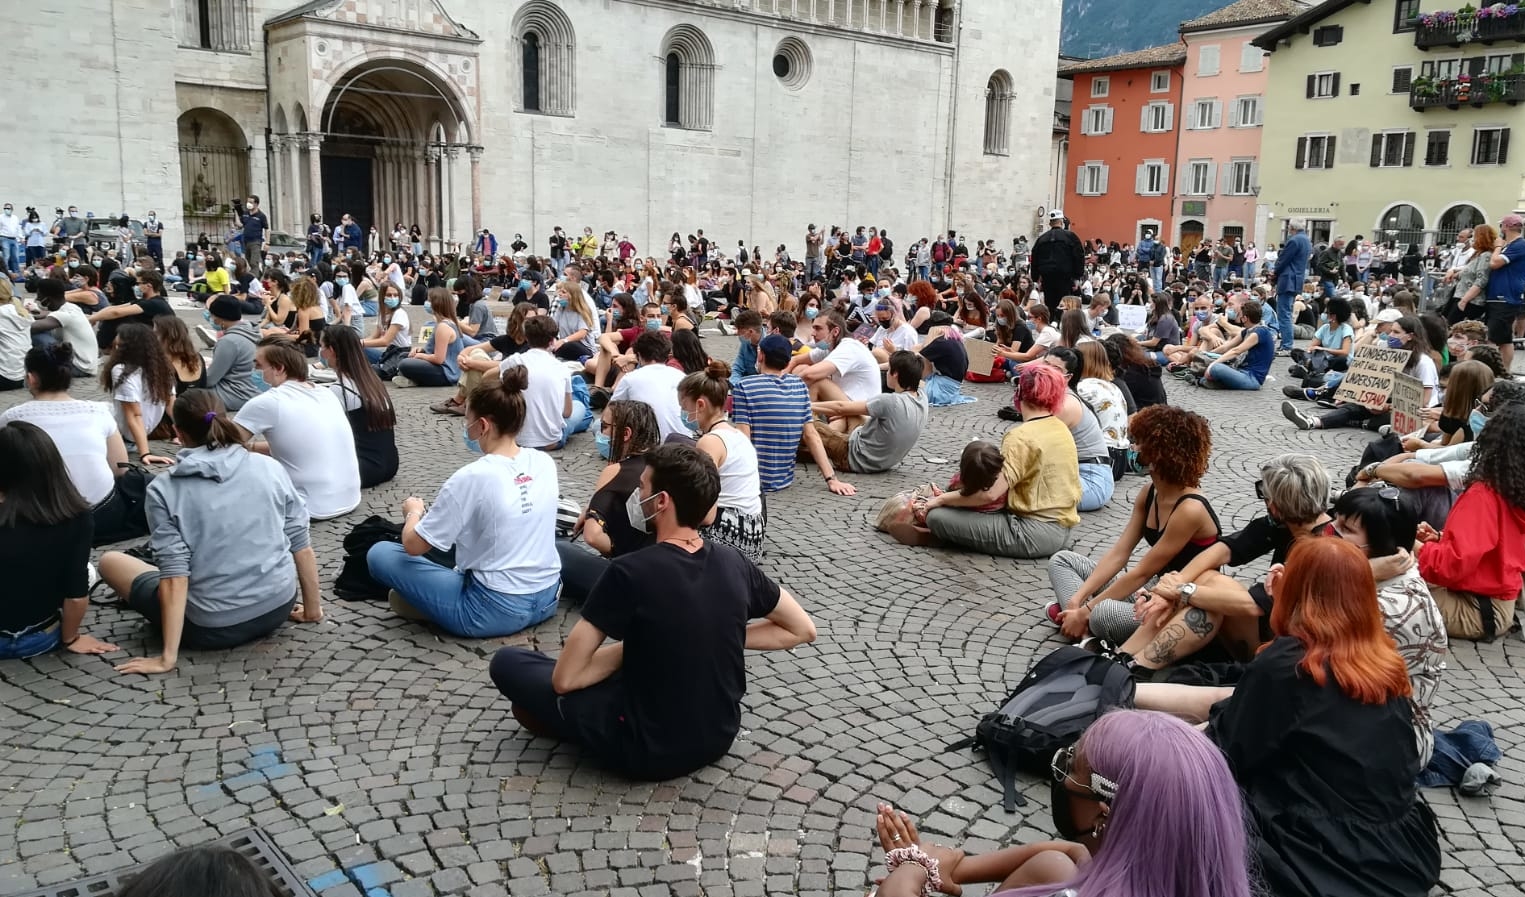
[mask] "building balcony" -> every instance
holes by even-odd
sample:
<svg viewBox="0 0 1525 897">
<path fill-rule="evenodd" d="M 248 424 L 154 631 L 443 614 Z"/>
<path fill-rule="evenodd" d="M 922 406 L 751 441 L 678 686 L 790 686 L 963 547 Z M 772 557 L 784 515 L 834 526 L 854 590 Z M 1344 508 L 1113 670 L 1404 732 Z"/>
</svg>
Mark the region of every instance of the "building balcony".
<svg viewBox="0 0 1525 897">
<path fill-rule="evenodd" d="M 1415 47 L 1424 50 L 1439 47 L 1455 47 L 1470 43 L 1525 42 L 1525 12 L 1509 16 L 1491 16 L 1481 17 L 1477 14 L 1459 15 L 1452 13 L 1438 13 L 1419 19 L 1414 34 Z"/>
<path fill-rule="evenodd" d="M 1418 111 L 1441 106 L 1455 110 L 1466 104 L 1478 108 L 1495 103 L 1505 103 L 1513 107 L 1525 99 L 1525 74 L 1471 77 L 1468 81 L 1455 80 L 1433 81 L 1423 78 L 1416 78 L 1410 88 L 1410 107 Z"/>
</svg>

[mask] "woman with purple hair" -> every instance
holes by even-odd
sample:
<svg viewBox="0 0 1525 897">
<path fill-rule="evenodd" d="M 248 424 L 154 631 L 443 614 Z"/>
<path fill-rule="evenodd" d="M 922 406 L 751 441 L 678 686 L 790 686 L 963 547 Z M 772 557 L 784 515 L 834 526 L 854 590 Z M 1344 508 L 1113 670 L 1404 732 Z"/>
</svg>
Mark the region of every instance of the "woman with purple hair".
<svg viewBox="0 0 1525 897">
<path fill-rule="evenodd" d="M 1241 796 L 1221 751 L 1199 731 L 1168 714 L 1119 709 L 1103 716 L 1087 730 L 1076 746 L 1057 752 L 1052 765 L 1051 804 L 1055 828 L 1065 840 L 1010 847 L 990 854 L 966 857 L 960 849 L 921 844 L 908 816 L 881 804 L 876 825 L 889 872 L 879 887 L 878 897 L 919 897 L 926 887 L 956 896 L 965 884 L 999 882 L 1002 888 L 995 897 L 1250 897 L 1249 845 Z"/>
</svg>

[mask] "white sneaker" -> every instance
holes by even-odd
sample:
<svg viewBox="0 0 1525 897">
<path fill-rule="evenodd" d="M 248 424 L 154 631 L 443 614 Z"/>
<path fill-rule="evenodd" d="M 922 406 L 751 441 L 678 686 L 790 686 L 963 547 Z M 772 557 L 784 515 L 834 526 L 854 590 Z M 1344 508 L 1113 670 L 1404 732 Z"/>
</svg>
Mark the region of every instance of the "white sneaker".
<svg viewBox="0 0 1525 897">
<path fill-rule="evenodd" d="M 87 593 L 92 592 L 100 580 L 97 565 L 93 563 L 87 563 Z"/>
<path fill-rule="evenodd" d="M 211 328 L 203 324 L 194 326 L 195 331 L 203 343 L 208 348 L 216 349 L 217 341 L 217 335 Z"/>
<path fill-rule="evenodd" d="M 735 331 L 731 324 L 727 321 L 723 319 L 717 319 L 716 324 L 717 328 L 722 335 L 732 335 Z"/>
<path fill-rule="evenodd" d="M 401 375 L 398 375 L 393 378 L 392 383 L 399 388 L 407 388 L 416 386 L 418 385 L 406 377 Z"/>
<path fill-rule="evenodd" d="M 309 379 L 316 383 L 333 383 L 337 381 L 337 374 L 332 370 L 324 366 L 318 365 L 310 365 L 309 370 Z"/>
</svg>

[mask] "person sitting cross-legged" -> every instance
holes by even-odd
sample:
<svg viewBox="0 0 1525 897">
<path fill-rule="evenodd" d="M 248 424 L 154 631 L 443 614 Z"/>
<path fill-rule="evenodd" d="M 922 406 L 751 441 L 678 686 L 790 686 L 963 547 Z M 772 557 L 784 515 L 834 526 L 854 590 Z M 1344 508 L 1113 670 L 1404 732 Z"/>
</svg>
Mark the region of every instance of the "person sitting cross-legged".
<svg viewBox="0 0 1525 897">
<path fill-rule="evenodd" d="M 845 321 L 838 312 L 828 311 L 817 316 L 811 324 L 814 349 L 793 358 L 786 372 L 799 375 L 810 389 L 812 401 L 840 401 L 865 402 L 882 392 L 878 363 L 868 347 L 853 337 Z M 848 429 L 862 421 L 847 420 Z"/>
<path fill-rule="evenodd" d="M 1017 558 L 1047 557 L 1073 544 L 1073 528 L 1079 521 L 1077 508 L 1082 493 L 1074 440 L 1068 427 L 1056 416 L 1068 397 L 1063 373 L 1043 362 L 1032 362 L 1019 368 L 1016 400 L 1024 423 L 1009 429 L 1001 441 L 1002 471 L 988 488 L 965 494 L 962 490 L 945 492 L 926 501 L 926 526 L 937 539 L 984 553 Z M 982 509 L 997 501 L 1004 501 L 1004 510 L 987 513 Z"/>
<path fill-rule="evenodd" d="M 158 477 L 146 489 L 146 510 L 156 567 L 123 552 L 108 552 L 99 559 L 100 575 L 125 604 L 161 629 L 163 640 L 160 656 L 130 659 L 116 667 L 122 673 L 167 673 L 176 667 L 180 649 L 209 650 L 231 648 L 269 635 L 289 619 L 314 623 L 323 619 L 316 558 L 310 543 L 308 510 L 283 465 L 244 448 L 247 435 L 228 415 L 220 399 L 210 390 L 191 389 L 177 399 L 170 414 L 182 448 L 171 471 Z"/>
<path fill-rule="evenodd" d="M 757 452 L 761 485 L 764 492 L 776 492 L 788 487 L 794 482 L 796 454 L 807 454 L 816 462 L 829 491 L 838 495 L 851 496 L 857 493 L 855 487 L 839 479 L 813 420 L 808 388 L 799 377 L 785 373 L 793 353 L 789 338 L 775 333 L 765 337 L 759 342 L 757 362 L 759 373 L 742 379 L 733 389 L 731 419 L 735 427 L 750 438 Z"/>
<path fill-rule="evenodd" d="M 730 546 L 708 543 L 697 532 L 720 495 L 720 475 L 710 457 L 696 447 L 671 442 L 649 451 L 639 487 L 629 499 L 631 522 L 654 530 L 658 544 L 615 558 L 594 587 L 558 658 L 523 648 L 503 647 L 493 656 L 489 675 L 512 706 L 513 715 L 529 732 L 579 744 L 600 765 L 634 779 L 655 781 L 682 776 L 715 762 L 728 751 L 741 726 L 741 699 L 746 689 L 744 650 L 787 650 L 816 639 L 816 627 L 796 600 Z"/>
<path fill-rule="evenodd" d="M 1266 513 L 1204 551 L 1177 573 L 1164 574 L 1137 608 L 1139 627 L 1120 649 L 1135 669 L 1159 670 L 1176 663 L 1201 649 L 1217 636 L 1235 656 L 1246 660 L 1263 641 L 1273 598 L 1261 583 L 1249 588 L 1217 570 L 1224 565 L 1242 566 L 1269 553 L 1273 564 L 1281 564 L 1295 539 L 1306 536 L 1334 534 L 1328 510 L 1329 478 L 1317 457 L 1288 453 L 1271 459 L 1261 466 L 1261 478 L 1255 485 L 1257 496 L 1265 502 Z"/>
<path fill-rule="evenodd" d="M 463 437 L 469 449 L 483 455 L 452 474 L 442 485 L 432 507 L 426 509 L 422 498 L 410 497 L 403 502 L 404 521 L 401 542 L 378 542 L 367 552 L 367 565 L 373 579 L 389 588 L 392 610 L 405 618 L 432 622 L 454 635 L 475 638 L 505 636 L 542 622 L 554 613 L 560 584 L 560 561 L 554 543 L 559 478 L 554 461 L 544 452 L 518 444 L 517 438 L 527 419 L 528 368 L 514 367 L 503 372 L 500 382 L 483 382 L 468 396 Z M 453 568 L 430 557 L 431 549 L 455 552 Z"/>
<path fill-rule="evenodd" d="M 829 418 L 830 424 L 814 423 L 814 429 L 834 470 L 845 470 L 860 473 L 884 473 L 898 465 L 914 447 L 927 425 L 930 414 L 927 400 L 920 389 L 923 372 L 923 358 L 912 351 L 898 350 L 889 358 L 887 378 L 891 392 L 875 394 L 865 401 L 846 399 L 819 401 L 812 404 L 812 410 Z M 802 442 L 799 455 L 810 456 L 811 443 Z"/>
</svg>

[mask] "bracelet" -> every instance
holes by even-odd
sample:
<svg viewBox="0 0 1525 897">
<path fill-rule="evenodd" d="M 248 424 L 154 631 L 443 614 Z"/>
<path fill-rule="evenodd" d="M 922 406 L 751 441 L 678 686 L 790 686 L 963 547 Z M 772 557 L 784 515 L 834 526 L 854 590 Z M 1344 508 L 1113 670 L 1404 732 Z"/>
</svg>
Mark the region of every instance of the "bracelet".
<svg viewBox="0 0 1525 897">
<path fill-rule="evenodd" d="M 61 646 L 66 648 L 79 641 L 82 636 L 77 635 L 72 639 L 65 641 L 61 642 Z"/>
<path fill-rule="evenodd" d="M 824 481 L 829 484 L 831 482 L 837 479 L 837 477 L 834 473 L 830 475 L 825 477 L 824 476 Z"/>
<path fill-rule="evenodd" d="M 896 848 L 887 852 L 885 862 L 886 868 L 891 873 L 904 863 L 908 861 L 921 865 L 926 869 L 927 877 L 923 887 L 923 896 L 928 897 L 939 892 L 942 886 L 940 874 L 940 861 L 931 857 L 916 844 L 904 847 Z"/>
</svg>

